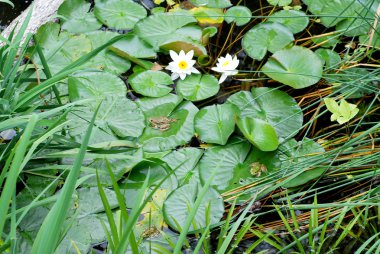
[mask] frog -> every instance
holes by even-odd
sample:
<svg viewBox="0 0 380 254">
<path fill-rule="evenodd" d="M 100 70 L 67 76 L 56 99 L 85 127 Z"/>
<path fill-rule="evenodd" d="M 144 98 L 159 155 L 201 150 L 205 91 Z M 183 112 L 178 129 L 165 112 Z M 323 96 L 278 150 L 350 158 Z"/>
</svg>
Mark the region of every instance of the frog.
<svg viewBox="0 0 380 254">
<path fill-rule="evenodd" d="M 259 162 L 255 162 L 250 164 L 250 172 L 252 176 L 260 177 L 262 173 L 266 173 L 268 172 L 267 167 L 263 164 L 262 164 Z"/>
<path fill-rule="evenodd" d="M 156 228 L 158 227 L 153 226 L 149 228 L 144 231 L 141 236 L 143 237 L 141 238 L 146 238 L 155 237 L 159 235 L 160 235 L 160 231 Z"/>
<path fill-rule="evenodd" d="M 159 117 L 154 117 L 149 119 L 150 126 L 155 129 L 157 129 L 161 131 L 166 131 L 166 130 L 170 129 L 172 123 L 177 121 L 177 119 L 165 117 L 166 116 L 161 116 Z"/>
</svg>

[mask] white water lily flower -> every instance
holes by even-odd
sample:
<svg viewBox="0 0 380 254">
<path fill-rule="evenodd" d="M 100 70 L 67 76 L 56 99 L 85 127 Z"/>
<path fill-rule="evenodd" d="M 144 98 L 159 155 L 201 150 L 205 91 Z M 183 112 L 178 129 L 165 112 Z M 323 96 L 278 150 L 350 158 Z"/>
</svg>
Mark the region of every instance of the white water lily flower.
<svg viewBox="0 0 380 254">
<path fill-rule="evenodd" d="M 239 72 L 235 69 L 239 66 L 239 61 L 236 55 L 233 59 L 232 56 L 229 54 L 227 54 L 226 57 L 222 57 L 218 58 L 218 61 L 217 66 L 212 68 L 213 71 L 219 72 L 222 74 L 219 80 L 219 84 L 223 82 L 228 76 L 235 75 Z"/>
<path fill-rule="evenodd" d="M 193 49 L 186 54 L 182 49 L 178 55 L 175 51 L 170 50 L 169 52 L 171 57 L 173 61 L 169 63 L 169 64 L 166 68 L 166 69 L 171 71 L 172 73 L 171 77 L 173 81 L 179 77 L 183 80 L 186 76 L 186 75 L 190 75 L 192 73 L 200 73 L 198 70 L 193 67 L 196 61 L 192 60 L 194 53 Z"/>
</svg>

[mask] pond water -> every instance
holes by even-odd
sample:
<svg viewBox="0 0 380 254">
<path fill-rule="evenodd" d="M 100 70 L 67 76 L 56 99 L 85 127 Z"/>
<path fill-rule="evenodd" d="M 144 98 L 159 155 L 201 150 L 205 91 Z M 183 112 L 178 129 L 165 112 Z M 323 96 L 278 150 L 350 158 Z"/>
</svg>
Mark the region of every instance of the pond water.
<svg viewBox="0 0 380 254">
<path fill-rule="evenodd" d="M 14 4 L 14 8 L 8 4 L 2 3 L 0 3 L 0 28 L 4 28 L 5 26 L 9 25 L 12 20 L 13 20 L 23 11 L 34 1 L 32 0 L 11 0 Z"/>
</svg>

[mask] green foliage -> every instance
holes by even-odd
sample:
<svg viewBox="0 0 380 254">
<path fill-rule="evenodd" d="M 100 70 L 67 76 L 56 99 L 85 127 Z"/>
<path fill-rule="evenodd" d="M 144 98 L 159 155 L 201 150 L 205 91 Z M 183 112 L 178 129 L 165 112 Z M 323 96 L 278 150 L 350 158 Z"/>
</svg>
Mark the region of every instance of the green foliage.
<svg viewBox="0 0 380 254">
<path fill-rule="evenodd" d="M 153 8 L 148 1 L 98 1 L 66 0 L 60 8 L 57 15 L 61 23 L 48 23 L 41 27 L 35 36 L 24 35 L 31 11 L 17 33 L 13 31 L 8 39 L 1 37 L 0 64 L 0 186 L 4 186 L 0 194 L 0 253 L 91 253 L 94 246 L 106 241 L 105 253 L 232 253 L 236 252 L 263 253 L 264 241 L 280 253 L 298 252 L 303 253 L 375 253 L 380 250 L 378 227 L 379 121 L 377 44 L 378 1 L 324 1 L 304 0 L 300 7 L 286 1 L 240 1 L 238 5 L 228 0 L 193 0 L 177 4 L 171 1 L 154 1 L 159 7 Z M 173 65 L 182 72 L 181 79 L 172 80 L 166 67 Z M 214 70 L 229 78 L 219 85 Z M 184 53 L 196 58 L 181 63 Z"/>
</svg>

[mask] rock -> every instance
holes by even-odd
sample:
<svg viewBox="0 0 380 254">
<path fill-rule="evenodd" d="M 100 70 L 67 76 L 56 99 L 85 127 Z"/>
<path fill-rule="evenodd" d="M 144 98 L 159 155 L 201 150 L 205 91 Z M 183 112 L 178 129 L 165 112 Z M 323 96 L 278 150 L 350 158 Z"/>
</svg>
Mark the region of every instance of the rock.
<svg viewBox="0 0 380 254">
<path fill-rule="evenodd" d="M 31 6 L 30 6 L 21 14 L 14 20 L 10 24 L 2 33 L 3 37 L 7 38 L 12 30 L 16 27 L 16 33 L 22 24 L 31 8 L 33 8 L 33 12 L 28 27 L 24 36 L 29 33 L 35 33 L 40 26 L 53 19 L 59 7 L 64 0 L 35 0 Z"/>
</svg>

